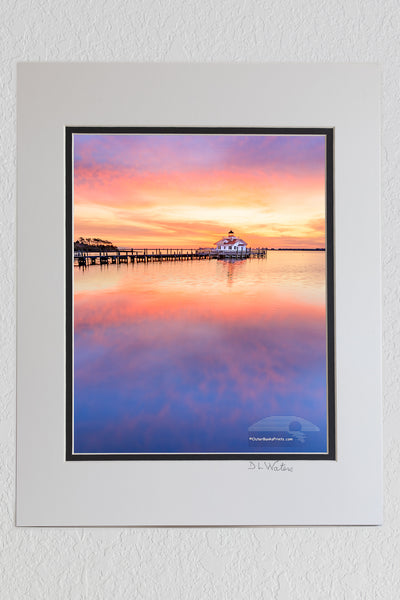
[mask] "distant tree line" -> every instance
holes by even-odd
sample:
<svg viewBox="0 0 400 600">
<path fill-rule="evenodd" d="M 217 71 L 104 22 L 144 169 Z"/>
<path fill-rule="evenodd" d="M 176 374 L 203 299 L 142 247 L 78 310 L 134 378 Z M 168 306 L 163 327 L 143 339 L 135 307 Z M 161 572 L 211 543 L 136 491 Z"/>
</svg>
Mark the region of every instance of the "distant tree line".
<svg viewBox="0 0 400 600">
<path fill-rule="evenodd" d="M 88 237 L 86 238 L 80 237 L 74 243 L 74 251 L 114 251 L 118 249 L 112 242 L 98 238 L 92 238 Z"/>
</svg>

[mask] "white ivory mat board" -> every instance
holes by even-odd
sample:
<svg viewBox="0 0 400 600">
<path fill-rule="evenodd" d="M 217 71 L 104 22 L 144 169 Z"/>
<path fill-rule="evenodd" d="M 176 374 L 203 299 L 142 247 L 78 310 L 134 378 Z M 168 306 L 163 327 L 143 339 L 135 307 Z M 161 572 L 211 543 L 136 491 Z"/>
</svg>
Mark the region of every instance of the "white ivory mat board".
<svg viewBox="0 0 400 600">
<path fill-rule="evenodd" d="M 373 525 L 382 523 L 380 208 L 380 79 L 377 65 L 327 64 L 267 64 L 263 65 L 67 64 L 25 63 L 18 66 L 18 201 L 17 414 L 17 526 L 192 526 L 287 525 Z M 334 212 L 336 391 L 336 461 L 285 461 L 294 470 L 277 472 L 259 465 L 255 468 L 247 461 L 132 461 L 66 462 L 65 456 L 65 130 L 66 126 L 231 127 L 303 127 L 334 128 Z"/>
</svg>

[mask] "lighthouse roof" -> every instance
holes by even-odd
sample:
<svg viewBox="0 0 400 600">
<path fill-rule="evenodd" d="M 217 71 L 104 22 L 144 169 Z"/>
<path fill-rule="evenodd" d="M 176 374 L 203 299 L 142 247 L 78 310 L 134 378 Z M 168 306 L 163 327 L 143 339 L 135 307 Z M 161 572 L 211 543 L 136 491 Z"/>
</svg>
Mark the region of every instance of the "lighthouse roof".
<svg viewBox="0 0 400 600">
<path fill-rule="evenodd" d="M 239 245 L 247 245 L 245 241 L 233 235 L 234 236 L 229 236 L 221 239 L 217 241 L 214 245 L 222 244 L 226 244 L 230 245 L 234 244 L 239 243 Z"/>
</svg>

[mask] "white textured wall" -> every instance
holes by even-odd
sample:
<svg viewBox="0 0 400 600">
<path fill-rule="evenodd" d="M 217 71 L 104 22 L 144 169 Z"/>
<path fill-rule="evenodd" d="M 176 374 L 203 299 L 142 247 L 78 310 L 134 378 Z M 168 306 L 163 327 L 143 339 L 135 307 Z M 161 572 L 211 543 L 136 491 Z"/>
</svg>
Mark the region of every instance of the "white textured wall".
<svg viewBox="0 0 400 600">
<path fill-rule="evenodd" d="M 400 382 L 399 343 L 400 225 L 400 16 L 398 0 L 130 0 L 2 0 L 0 7 L 0 69 L 1 99 L 0 220 L 1 224 L 0 303 L 0 335 L 2 350 L 0 365 L 0 530 L 0 598 L 5 600 L 34 599 L 238 599 L 396 599 L 400 593 L 399 478 Z M 16 61 L 124 61 L 249 62 L 282 61 L 379 62 L 382 66 L 382 258 L 383 268 L 385 525 L 380 528 L 137 529 L 18 529 L 14 528 L 15 408 L 15 108 Z"/>
</svg>

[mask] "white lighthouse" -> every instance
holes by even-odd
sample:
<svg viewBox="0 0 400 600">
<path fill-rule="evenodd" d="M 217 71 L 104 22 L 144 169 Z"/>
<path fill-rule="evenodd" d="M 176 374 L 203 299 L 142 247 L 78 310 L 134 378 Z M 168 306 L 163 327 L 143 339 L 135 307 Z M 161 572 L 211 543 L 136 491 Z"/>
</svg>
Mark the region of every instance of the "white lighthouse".
<svg viewBox="0 0 400 600">
<path fill-rule="evenodd" d="M 237 237 L 231 229 L 227 236 L 219 240 L 215 244 L 219 253 L 228 254 L 246 254 L 247 247 L 247 243 L 243 240 Z"/>
</svg>

